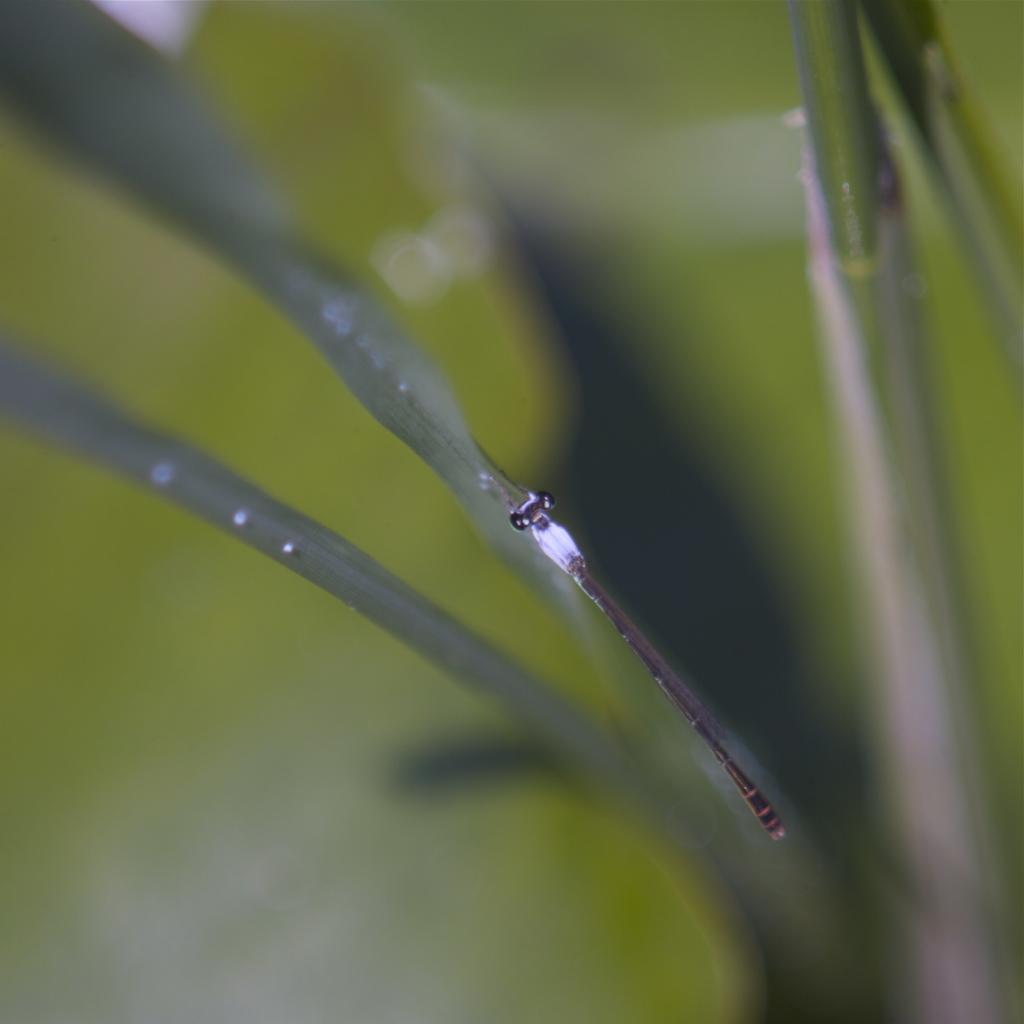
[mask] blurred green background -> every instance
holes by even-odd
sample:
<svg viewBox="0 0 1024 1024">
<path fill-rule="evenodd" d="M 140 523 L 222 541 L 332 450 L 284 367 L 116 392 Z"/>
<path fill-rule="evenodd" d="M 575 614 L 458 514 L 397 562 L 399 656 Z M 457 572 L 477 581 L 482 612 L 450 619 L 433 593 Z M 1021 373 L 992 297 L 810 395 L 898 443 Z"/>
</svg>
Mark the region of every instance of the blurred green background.
<svg viewBox="0 0 1024 1024">
<path fill-rule="evenodd" d="M 807 287 L 798 137 L 780 118 L 800 101 L 783 3 L 417 3 L 209 4 L 176 60 L 276 182 L 318 244 L 372 287 L 452 381 L 477 440 L 514 479 L 558 493 L 566 524 L 776 781 L 821 854 L 805 891 L 780 896 L 812 902 L 828 877 L 854 930 L 852 960 L 813 961 L 807 946 L 749 923 L 779 894 L 729 894 L 698 851 L 683 865 L 543 774 L 409 784 L 426 757 L 509 733 L 499 714 L 337 602 L 144 492 L 7 430 L 0 434 L 2 614 L 0 649 L 0 1015 L 11 1021 L 718 1021 L 877 1020 L 890 879 L 873 837 L 872 754 L 862 697 L 864 670 L 844 549 L 841 490 Z M 610 718 L 615 702 L 567 626 L 487 551 L 443 487 L 414 455 L 372 419 L 277 312 L 187 239 L 0 113 L 0 321 L 80 375 L 331 527 L 565 692 Z M 1018 401 L 907 126 L 888 103 L 909 192 L 935 336 L 937 390 L 978 664 L 971 695 L 1008 907 L 1021 906 L 1021 450 Z M 1021 4 L 945 4 L 942 11 L 1019 179 L 1022 160 Z M 775 856 L 753 841 L 744 856 Z"/>
</svg>

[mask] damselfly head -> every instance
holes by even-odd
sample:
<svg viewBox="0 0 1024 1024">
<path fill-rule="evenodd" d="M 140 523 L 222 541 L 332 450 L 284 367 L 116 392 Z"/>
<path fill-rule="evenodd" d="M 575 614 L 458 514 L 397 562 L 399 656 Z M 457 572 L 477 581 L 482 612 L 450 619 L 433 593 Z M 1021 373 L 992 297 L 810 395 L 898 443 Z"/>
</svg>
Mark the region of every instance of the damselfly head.
<svg viewBox="0 0 1024 1024">
<path fill-rule="evenodd" d="M 556 499 L 548 492 L 542 491 L 535 494 L 530 491 L 530 497 L 514 509 L 510 515 L 510 522 L 515 529 L 523 531 L 538 523 L 542 519 L 546 519 L 544 512 L 554 507 Z"/>
</svg>

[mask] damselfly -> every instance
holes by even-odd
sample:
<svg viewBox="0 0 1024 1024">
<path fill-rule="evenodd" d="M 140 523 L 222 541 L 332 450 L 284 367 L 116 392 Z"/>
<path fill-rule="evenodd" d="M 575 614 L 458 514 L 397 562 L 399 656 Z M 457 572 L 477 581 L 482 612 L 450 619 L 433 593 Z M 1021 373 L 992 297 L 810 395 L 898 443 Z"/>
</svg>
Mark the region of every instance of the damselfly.
<svg viewBox="0 0 1024 1024">
<path fill-rule="evenodd" d="M 550 518 L 547 512 L 555 506 L 552 494 L 542 492 L 529 492 L 529 498 L 511 511 L 510 522 L 519 531 L 531 531 L 543 553 L 571 577 L 605 614 L 651 675 L 710 749 L 760 823 L 774 839 L 781 839 L 786 832 L 782 822 L 770 803 L 748 776 L 738 766 L 723 745 L 726 732 L 656 650 L 639 629 L 589 573 L 584 558 L 569 533 Z"/>
</svg>

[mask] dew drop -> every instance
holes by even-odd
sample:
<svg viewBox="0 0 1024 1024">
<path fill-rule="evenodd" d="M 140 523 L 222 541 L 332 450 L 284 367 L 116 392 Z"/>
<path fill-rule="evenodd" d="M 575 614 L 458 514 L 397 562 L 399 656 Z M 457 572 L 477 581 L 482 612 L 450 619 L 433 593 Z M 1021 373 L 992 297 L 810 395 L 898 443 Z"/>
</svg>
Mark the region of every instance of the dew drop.
<svg viewBox="0 0 1024 1024">
<path fill-rule="evenodd" d="M 174 467 L 172 463 L 168 462 L 160 462 L 153 467 L 150 473 L 150 478 L 153 483 L 159 486 L 163 486 L 169 483 L 174 477 Z"/>
<path fill-rule="evenodd" d="M 349 305 L 345 300 L 335 299 L 328 302 L 323 306 L 322 313 L 324 319 L 333 326 L 335 332 L 341 335 L 347 335 L 352 329 L 352 319 Z"/>
<path fill-rule="evenodd" d="M 398 385 L 398 390 L 401 392 L 406 392 L 410 389 L 408 383 L 404 381 L 400 381 Z"/>
<path fill-rule="evenodd" d="M 233 523 L 238 526 L 243 526 L 248 522 L 249 514 L 247 510 L 241 509 L 234 513 L 233 518 Z"/>
<path fill-rule="evenodd" d="M 408 232 L 384 234 L 375 245 L 371 254 L 372 263 L 394 292 L 402 299 L 411 303 L 429 303 L 439 298 L 448 286 L 451 278 L 451 268 L 445 251 L 435 238 Z"/>
<path fill-rule="evenodd" d="M 295 546 L 293 542 L 289 541 L 282 546 L 282 552 L 286 554 L 291 554 L 295 553 Z"/>
</svg>

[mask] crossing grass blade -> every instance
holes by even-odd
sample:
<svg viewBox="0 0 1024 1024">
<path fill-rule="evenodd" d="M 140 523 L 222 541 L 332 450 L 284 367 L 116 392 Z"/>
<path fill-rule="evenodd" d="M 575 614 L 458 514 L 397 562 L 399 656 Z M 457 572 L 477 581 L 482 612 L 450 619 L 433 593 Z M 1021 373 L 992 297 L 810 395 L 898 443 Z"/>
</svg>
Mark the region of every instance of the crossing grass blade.
<svg viewBox="0 0 1024 1024">
<path fill-rule="evenodd" d="M 667 806 L 656 784 L 645 780 L 626 754 L 590 721 L 502 653 L 478 637 L 341 536 L 272 497 L 193 446 L 141 424 L 81 384 L 21 353 L 0 333 L 0 413 L 30 433 L 77 452 L 145 486 L 320 587 L 486 697 L 497 701 L 552 751 L 556 759 L 593 788 L 619 796 L 636 812 L 651 811 L 663 818 Z"/>
<path fill-rule="evenodd" d="M 0 90 L 38 128 L 68 152 L 91 165 L 179 225 L 245 277 L 307 337 L 370 413 L 421 457 L 447 485 L 490 545 L 505 559 L 570 609 L 575 607 L 572 588 L 530 542 L 508 529 L 507 510 L 527 493 L 500 471 L 475 442 L 446 379 L 367 289 L 314 251 L 303 239 L 284 203 L 185 78 L 159 55 L 87 3 L 0 4 Z"/>
</svg>

